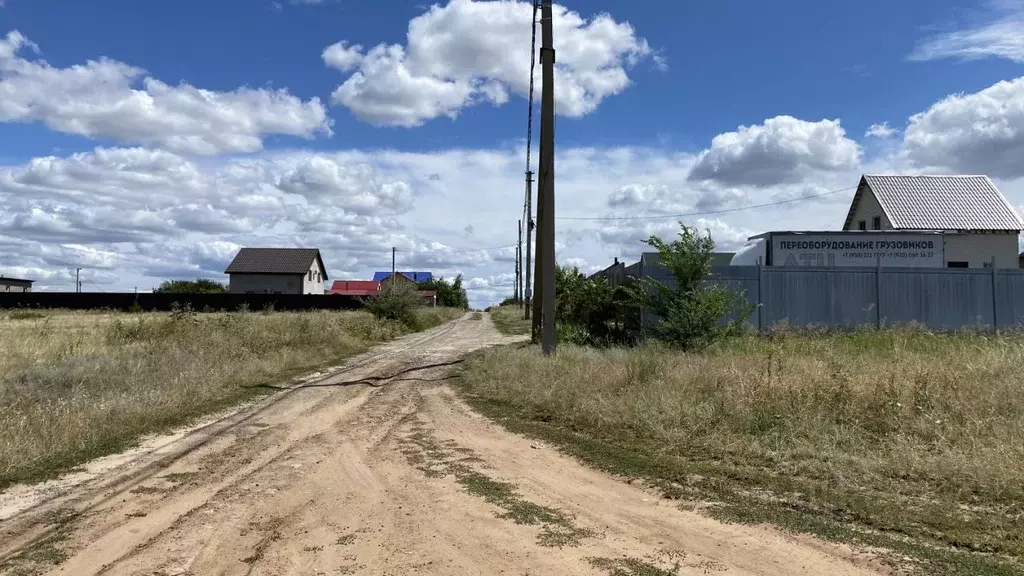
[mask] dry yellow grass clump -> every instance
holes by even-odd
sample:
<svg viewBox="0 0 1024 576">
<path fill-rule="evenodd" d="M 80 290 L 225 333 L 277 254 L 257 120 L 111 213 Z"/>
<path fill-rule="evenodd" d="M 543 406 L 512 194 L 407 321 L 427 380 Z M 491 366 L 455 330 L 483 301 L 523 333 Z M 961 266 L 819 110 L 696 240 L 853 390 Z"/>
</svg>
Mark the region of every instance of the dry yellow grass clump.
<svg viewBox="0 0 1024 576">
<path fill-rule="evenodd" d="M 41 312 L 0 312 L 0 451 L 0 489 L 12 483 L 49 477 L 91 458 L 125 448 L 142 434 L 176 425 L 260 393 L 259 385 L 338 361 L 410 330 L 397 322 L 376 320 L 366 312 L 320 312 L 297 313 L 149 314 Z M 443 309 L 424 309 L 417 312 L 422 327 L 437 325 L 462 313 Z"/>
<path fill-rule="evenodd" d="M 500 332 L 507 335 L 518 335 L 529 334 L 531 325 L 530 321 L 524 319 L 524 314 L 523 310 L 516 306 L 501 306 L 490 309 L 490 316 L 493 322 Z"/>
<path fill-rule="evenodd" d="M 549 438 L 577 455 L 617 472 L 648 477 L 675 497 L 719 503 L 711 508 L 724 518 L 780 523 L 793 528 L 882 545 L 928 559 L 931 573 L 1002 573 L 999 562 L 1011 557 L 1017 570 L 1024 550 L 1024 335 L 939 334 L 911 330 L 844 334 L 777 333 L 769 337 L 749 336 L 719 344 L 701 354 L 683 354 L 654 346 L 603 350 L 562 346 L 555 358 L 545 358 L 532 348 L 499 348 L 477 354 L 467 365 L 460 381 L 471 402 L 519 430 Z M 959 552 L 992 554 L 992 565 L 980 571 L 966 570 Z"/>
</svg>

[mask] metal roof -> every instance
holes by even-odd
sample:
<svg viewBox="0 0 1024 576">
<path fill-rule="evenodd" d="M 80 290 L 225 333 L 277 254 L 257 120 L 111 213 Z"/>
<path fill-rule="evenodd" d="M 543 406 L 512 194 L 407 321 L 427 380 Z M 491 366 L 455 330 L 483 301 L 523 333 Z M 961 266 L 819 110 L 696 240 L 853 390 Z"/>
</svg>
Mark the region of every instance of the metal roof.
<svg viewBox="0 0 1024 576">
<path fill-rule="evenodd" d="M 397 274 L 404 276 L 418 284 L 421 284 L 432 280 L 432 272 L 416 272 L 398 271 Z M 375 272 L 373 278 L 374 281 L 379 281 L 387 279 L 391 276 L 391 272 Z"/>
<path fill-rule="evenodd" d="M 351 281 L 335 280 L 327 294 L 356 295 L 376 295 L 380 293 L 380 282 L 370 281 Z"/>
<path fill-rule="evenodd" d="M 7 282 L 26 283 L 31 284 L 35 282 L 34 280 L 21 279 L 8 277 L 0 276 L 0 282 Z"/>
<path fill-rule="evenodd" d="M 866 187 L 873 193 L 893 228 L 916 230 L 992 230 L 1015 231 L 1024 230 L 1024 221 L 1003 195 L 985 175 L 864 175 L 850 208 L 844 228 L 850 227 L 854 213 Z"/>
<path fill-rule="evenodd" d="M 310 268 L 314 260 L 318 260 L 323 276 L 323 280 L 327 280 L 327 274 L 319 250 L 314 248 L 242 248 L 224 272 L 228 274 L 305 274 Z"/>
</svg>

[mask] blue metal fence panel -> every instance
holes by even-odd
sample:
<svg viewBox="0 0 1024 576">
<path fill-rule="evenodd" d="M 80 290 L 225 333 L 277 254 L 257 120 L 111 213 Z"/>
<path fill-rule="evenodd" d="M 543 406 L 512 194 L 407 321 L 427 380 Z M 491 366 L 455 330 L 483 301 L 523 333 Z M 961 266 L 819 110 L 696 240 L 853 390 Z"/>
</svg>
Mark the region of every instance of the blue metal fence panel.
<svg viewBox="0 0 1024 576">
<path fill-rule="evenodd" d="M 890 326 L 915 322 L 936 330 L 954 330 L 967 327 L 1024 328 L 1024 270 L 959 269 L 883 268 L 823 268 L 749 267 L 713 267 L 710 279 L 743 291 L 748 301 L 758 307 L 748 320 L 750 327 L 766 329 L 784 322 L 794 326 L 821 326 L 848 328 L 864 325 Z M 663 267 L 644 267 L 642 275 L 671 284 L 673 279 Z M 646 315 L 645 323 L 655 320 Z"/>
<path fill-rule="evenodd" d="M 1005 329 L 1019 329 L 1024 328 L 1024 270 L 1003 269 L 996 272 L 996 306 L 998 326 Z"/>
<path fill-rule="evenodd" d="M 876 288 L 876 271 L 857 268 L 803 269 L 765 268 L 763 276 L 763 292 L 764 296 L 763 327 L 768 328 L 782 322 L 799 326 L 830 326 L 851 328 L 858 325 L 875 322 Z"/>
<path fill-rule="evenodd" d="M 916 322 L 938 330 L 953 330 L 969 326 L 982 327 L 993 327 L 993 303 L 992 274 L 990 270 L 977 271 L 958 269 L 928 269 L 913 271 L 899 269 L 890 271 L 883 269 L 882 280 L 881 311 L 885 325 L 896 325 Z"/>
</svg>

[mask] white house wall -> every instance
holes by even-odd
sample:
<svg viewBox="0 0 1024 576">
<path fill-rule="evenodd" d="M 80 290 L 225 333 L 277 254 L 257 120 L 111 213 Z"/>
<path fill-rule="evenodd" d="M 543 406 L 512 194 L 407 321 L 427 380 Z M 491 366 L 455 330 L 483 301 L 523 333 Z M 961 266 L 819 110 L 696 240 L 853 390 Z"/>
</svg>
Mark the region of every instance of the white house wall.
<svg viewBox="0 0 1024 576">
<path fill-rule="evenodd" d="M 314 258 L 312 263 L 309 269 L 302 279 L 302 294 L 325 294 L 324 284 L 325 286 L 324 271 L 320 268 L 319 259 Z"/>
<path fill-rule="evenodd" d="M 854 231 L 859 230 L 859 221 L 865 221 L 867 230 L 872 230 L 873 217 L 881 217 L 881 230 L 892 230 L 893 228 L 879 203 L 872 192 L 869 187 L 861 197 L 848 230 Z"/>
<path fill-rule="evenodd" d="M 945 262 L 966 261 L 969 268 L 982 268 L 995 257 L 995 268 L 1019 268 L 1018 239 L 1018 234 L 988 233 L 945 234 Z"/>
</svg>

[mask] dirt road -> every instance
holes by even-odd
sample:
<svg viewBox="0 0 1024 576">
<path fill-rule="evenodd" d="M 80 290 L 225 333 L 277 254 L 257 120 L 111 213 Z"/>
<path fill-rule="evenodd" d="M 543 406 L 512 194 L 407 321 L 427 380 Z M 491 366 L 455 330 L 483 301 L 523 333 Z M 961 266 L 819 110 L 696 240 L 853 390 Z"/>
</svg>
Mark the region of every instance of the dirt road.
<svg viewBox="0 0 1024 576">
<path fill-rule="evenodd" d="M 109 470 L 0 496 L 0 562 L 0 573 L 85 575 L 334 574 L 412 575 L 511 574 L 706 574 L 875 574 L 873 567 L 842 548 L 784 535 L 769 528 L 725 525 L 675 506 L 638 487 L 591 470 L 549 448 L 509 433 L 473 412 L 443 382 L 452 363 L 469 350 L 510 340 L 499 335 L 489 320 L 466 317 L 454 323 L 388 344 L 354 360 L 343 370 L 281 391 L 256 404 L 185 433 L 147 442 L 145 448 L 113 460 Z"/>
</svg>

